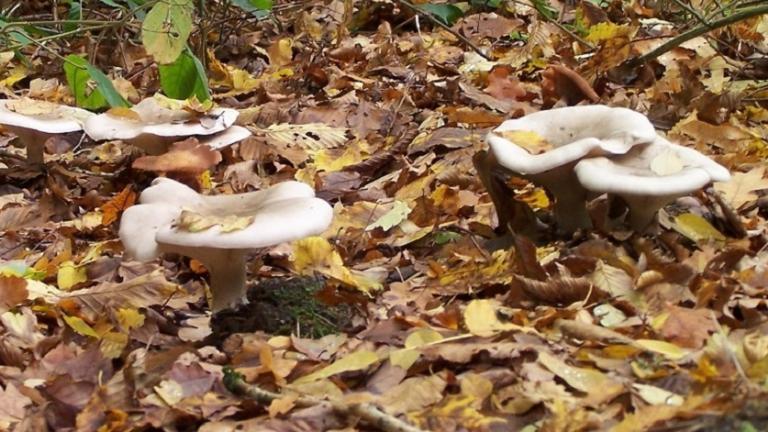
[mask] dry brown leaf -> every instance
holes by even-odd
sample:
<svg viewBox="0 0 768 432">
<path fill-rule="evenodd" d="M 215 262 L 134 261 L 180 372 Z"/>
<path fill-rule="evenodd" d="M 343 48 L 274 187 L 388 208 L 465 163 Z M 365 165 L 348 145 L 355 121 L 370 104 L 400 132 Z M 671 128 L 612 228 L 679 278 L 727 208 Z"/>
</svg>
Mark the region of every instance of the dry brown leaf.
<svg viewBox="0 0 768 432">
<path fill-rule="evenodd" d="M 101 206 L 102 214 L 102 219 L 101 223 L 104 225 L 108 225 L 117 220 L 120 213 L 135 203 L 137 195 L 133 190 L 132 186 L 128 185 L 121 192 L 116 195 L 108 202 Z"/>
<path fill-rule="evenodd" d="M 143 156 L 135 160 L 132 165 L 133 168 L 149 171 L 160 172 L 173 172 L 200 173 L 218 164 L 222 159 L 221 154 L 217 151 L 212 150 L 208 146 L 200 144 L 196 138 L 189 138 L 189 139 L 175 143 L 171 147 L 167 153 L 157 156 Z"/>
<path fill-rule="evenodd" d="M 714 185 L 716 191 L 722 194 L 725 201 L 734 209 L 738 209 L 748 203 L 756 201 L 758 197 L 755 193 L 757 191 L 768 189 L 768 179 L 764 179 L 765 171 L 765 166 L 758 166 L 745 173 L 738 173 L 734 174 L 729 182 L 719 182 Z"/>
</svg>

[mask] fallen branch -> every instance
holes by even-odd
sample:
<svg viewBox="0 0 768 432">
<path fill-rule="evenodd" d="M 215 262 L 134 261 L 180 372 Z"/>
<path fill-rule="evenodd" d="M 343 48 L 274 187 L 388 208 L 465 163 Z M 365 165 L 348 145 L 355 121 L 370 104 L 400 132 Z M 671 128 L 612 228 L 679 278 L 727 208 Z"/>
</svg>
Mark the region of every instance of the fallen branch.
<svg viewBox="0 0 768 432">
<path fill-rule="evenodd" d="M 426 432 L 382 411 L 373 405 L 364 403 L 358 404 L 348 404 L 320 399 L 312 397 L 302 396 L 295 400 L 294 405 L 301 408 L 323 405 L 330 407 L 337 414 L 346 417 L 358 417 L 370 426 L 384 432 Z M 245 382 L 242 375 L 228 367 L 224 369 L 224 377 L 223 381 L 228 390 L 236 394 L 249 397 L 266 406 L 275 400 L 281 399 L 283 395 L 265 390 Z"/>
<path fill-rule="evenodd" d="M 626 67 L 632 68 L 654 59 L 675 48 L 687 41 L 716 29 L 722 27 L 750 18 L 768 13 L 768 4 L 762 4 L 757 6 L 742 8 L 727 16 L 698 26 L 675 37 L 647 53 L 630 60 L 625 63 Z"/>
</svg>

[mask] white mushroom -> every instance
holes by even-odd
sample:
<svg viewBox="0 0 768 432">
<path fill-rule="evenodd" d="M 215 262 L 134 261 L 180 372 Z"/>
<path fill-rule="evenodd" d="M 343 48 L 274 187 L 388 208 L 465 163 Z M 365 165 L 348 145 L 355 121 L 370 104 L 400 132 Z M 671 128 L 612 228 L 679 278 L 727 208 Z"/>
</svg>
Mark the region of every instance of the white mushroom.
<svg viewBox="0 0 768 432">
<path fill-rule="evenodd" d="M 54 135 L 79 131 L 83 129 L 83 122 L 94 115 L 88 111 L 79 108 L 42 101 L 24 98 L 16 100 L 0 100 L 0 125 L 16 135 L 27 148 L 27 160 L 32 163 L 44 163 L 44 145 L 47 140 Z"/>
<path fill-rule="evenodd" d="M 573 172 L 573 166 L 583 157 L 626 153 L 632 146 L 653 140 L 656 134 L 653 126 L 644 115 L 625 108 L 613 108 L 602 105 L 591 105 L 560 108 L 538 112 L 516 119 L 506 121 L 488 134 L 487 140 L 494 155 L 501 166 L 546 188 L 554 198 L 554 215 L 560 229 L 566 231 L 590 227 L 591 222 L 586 210 L 586 190 L 579 185 Z M 544 139 L 547 147 L 539 154 L 533 154 L 526 149 L 525 143 L 516 143 L 504 136 L 514 131 L 531 132 Z"/>
<path fill-rule="evenodd" d="M 109 112 L 95 116 L 85 122 L 84 128 L 89 137 L 96 141 L 109 140 L 121 140 L 141 148 L 151 155 L 157 155 L 166 152 L 171 143 L 193 136 L 208 136 L 220 133 L 231 127 L 239 116 L 237 110 L 225 108 L 215 108 L 204 114 L 195 115 L 182 109 L 174 109 L 163 106 L 162 97 L 151 97 L 143 100 L 131 109 L 132 113 L 123 111 Z"/>
<path fill-rule="evenodd" d="M 252 135 L 249 129 L 241 126 L 234 125 L 223 131 L 214 135 L 209 136 L 199 140 L 200 143 L 209 147 L 214 150 L 219 150 L 248 138 Z"/>
<path fill-rule="evenodd" d="M 263 191 L 231 195 L 203 196 L 181 183 L 165 178 L 159 178 L 140 195 L 140 204 L 127 209 L 122 216 L 119 233 L 127 254 L 142 261 L 151 260 L 166 252 L 176 253 L 194 258 L 202 262 L 209 271 L 213 301 L 212 310 L 217 311 L 234 305 L 243 300 L 246 289 L 246 256 L 248 251 L 289 241 L 320 233 L 330 225 L 333 212 L 329 204 L 315 196 L 312 188 L 303 183 L 292 181 L 281 183 Z M 211 226 L 193 230 L 188 226 L 182 226 L 189 214 L 208 222 Z M 232 230 L 220 221 L 228 219 L 239 225 L 238 229 Z"/>
<path fill-rule="evenodd" d="M 728 181 L 731 175 L 727 169 L 695 150 L 671 143 L 659 135 L 652 143 L 636 146 L 624 155 L 584 159 L 574 166 L 580 184 L 592 192 L 614 194 L 621 197 L 627 204 L 629 209 L 629 225 L 636 230 L 645 229 L 653 220 L 658 210 L 677 198 L 688 194 L 714 181 Z"/>
</svg>

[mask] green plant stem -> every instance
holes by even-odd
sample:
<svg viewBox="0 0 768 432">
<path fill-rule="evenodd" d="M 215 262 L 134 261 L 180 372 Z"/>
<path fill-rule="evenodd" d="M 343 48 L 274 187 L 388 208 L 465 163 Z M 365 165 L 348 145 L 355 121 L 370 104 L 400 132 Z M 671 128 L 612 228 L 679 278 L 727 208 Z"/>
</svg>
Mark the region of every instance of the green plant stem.
<svg viewBox="0 0 768 432">
<path fill-rule="evenodd" d="M 737 9 L 733 14 L 710 22 L 709 25 L 700 25 L 673 38 L 656 48 L 642 55 L 630 60 L 626 63 L 627 67 L 635 67 L 654 59 L 671 50 L 685 42 L 715 29 L 722 27 L 753 17 L 768 13 L 768 3 L 752 7 Z"/>
</svg>

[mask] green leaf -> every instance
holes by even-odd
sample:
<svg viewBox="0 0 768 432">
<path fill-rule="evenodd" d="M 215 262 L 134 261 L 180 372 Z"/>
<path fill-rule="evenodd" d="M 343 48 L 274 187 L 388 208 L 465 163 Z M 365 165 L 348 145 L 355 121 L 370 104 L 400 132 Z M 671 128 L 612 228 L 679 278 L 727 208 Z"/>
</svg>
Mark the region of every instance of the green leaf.
<svg viewBox="0 0 768 432">
<path fill-rule="evenodd" d="M 142 42 L 148 53 L 152 55 L 158 64 L 169 64 L 174 62 L 180 55 L 186 46 L 187 41 L 192 30 L 194 5 L 191 0 L 162 0 L 155 4 L 144 19 L 142 27 Z"/>
<path fill-rule="evenodd" d="M 183 100 L 195 95 L 200 102 L 210 100 L 210 93 L 208 87 L 208 80 L 202 63 L 187 49 L 172 63 L 168 65 L 159 65 L 159 71 L 161 86 L 164 94 L 170 98 Z"/>
<path fill-rule="evenodd" d="M 463 16 L 463 11 L 457 7 L 451 4 L 425 4 L 417 5 L 418 9 L 433 16 L 442 22 L 447 25 L 453 25 L 457 20 Z"/>
<path fill-rule="evenodd" d="M 72 54 L 67 56 L 64 65 L 64 69 L 68 84 L 75 97 L 76 103 L 79 106 L 91 110 L 101 109 L 107 106 L 116 107 L 128 107 L 130 105 L 116 90 L 107 76 L 97 68 L 92 65 L 84 58 L 77 55 Z"/>
<path fill-rule="evenodd" d="M 13 28 L 6 33 L 5 29 L 10 23 L 0 18 L 0 30 L 7 34 L 18 44 L 24 46 L 34 43 L 31 39 L 23 29 L 17 26 L 13 26 Z"/>
<path fill-rule="evenodd" d="M 82 0 L 69 0 L 70 7 L 68 13 L 67 19 L 71 21 L 76 21 L 82 19 Z M 64 32 L 72 31 L 78 28 L 78 25 L 75 23 L 68 23 L 63 26 Z"/>
<path fill-rule="evenodd" d="M 251 13 L 258 17 L 262 17 L 267 16 L 273 7 L 273 0 L 232 0 L 232 4 L 242 9 L 247 12 Z"/>
<path fill-rule="evenodd" d="M 124 7 L 111 0 L 100 0 L 100 2 L 114 8 L 122 9 Z"/>
</svg>

